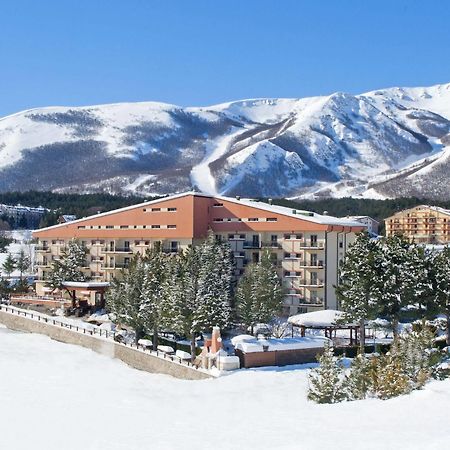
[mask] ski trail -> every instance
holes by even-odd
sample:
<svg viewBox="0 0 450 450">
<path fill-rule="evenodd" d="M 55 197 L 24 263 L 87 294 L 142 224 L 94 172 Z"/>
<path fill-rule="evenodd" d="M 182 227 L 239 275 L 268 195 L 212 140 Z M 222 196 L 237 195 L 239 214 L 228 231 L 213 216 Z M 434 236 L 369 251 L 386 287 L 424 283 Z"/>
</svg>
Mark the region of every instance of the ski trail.
<svg viewBox="0 0 450 450">
<path fill-rule="evenodd" d="M 192 185 L 197 187 L 201 192 L 212 195 L 219 195 L 216 186 L 216 182 L 211 172 L 209 165 L 224 155 L 229 149 L 229 147 L 235 137 L 245 131 L 241 128 L 233 127 L 231 132 L 224 136 L 208 144 L 205 156 L 201 162 L 192 168 L 190 175 Z"/>
</svg>

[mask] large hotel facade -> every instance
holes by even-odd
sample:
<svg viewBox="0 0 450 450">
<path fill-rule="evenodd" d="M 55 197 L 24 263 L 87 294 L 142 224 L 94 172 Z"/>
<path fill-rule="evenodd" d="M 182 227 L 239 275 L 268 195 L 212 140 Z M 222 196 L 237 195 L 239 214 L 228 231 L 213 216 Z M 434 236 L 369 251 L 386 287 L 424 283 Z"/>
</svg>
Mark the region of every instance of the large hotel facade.
<svg viewBox="0 0 450 450">
<path fill-rule="evenodd" d="M 408 238 L 411 242 L 430 244 L 445 244 L 450 242 L 450 211 L 439 207 L 424 205 L 420 205 L 413 208 L 401 211 L 386 219 L 385 220 L 386 235 L 389 236 L 396 234 L 401 234 Z"/>
<path fill-rule="evenodd" d="M 53 261 L 59 258 L 69 240 L 76 238 L 89 249 L 84 269 L 93 281 L 110 281 L 126 267 L 134 253 L 143 253 L 157 241 L 162 242 L 164 252 L 178 252 L 190 245 L 198 245 L 211 229 L 217 238 L 229 243 L 234 256 L 236 277 L 240 277 L 248 263 L 258 261 L 263 250 L 269 248 L 286 291 L 284 314 L 288 315 L 320 309 L 338 307 L 334 287 L 338 282 L 338 268 L 350 243 L 354 241 L 356 234 L 365 228 L 361 223 L 246 199 L 222 197 L 190 192 L 143 203 L 34 231 L 33 236 L 38 239 L 37 252 L 38 269 L 37 294 L 42 296 L 50 291 L 45 282 Z"/>
</svg>

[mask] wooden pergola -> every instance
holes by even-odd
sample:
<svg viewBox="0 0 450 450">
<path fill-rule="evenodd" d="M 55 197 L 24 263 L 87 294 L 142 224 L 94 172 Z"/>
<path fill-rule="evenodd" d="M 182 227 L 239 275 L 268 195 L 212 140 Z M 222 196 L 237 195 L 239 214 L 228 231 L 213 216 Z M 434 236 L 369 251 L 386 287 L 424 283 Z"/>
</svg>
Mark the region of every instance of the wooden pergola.
<svg viewBox="0 0 450 450">
<path fill-rule="evenodd" d="M 111 284 L 107 282 L 63 282 L 62 286 L 68 293 L 72 301 L 72 306 L 75 307 L 77 303 L 77 298 L 76 293 L 81 291 L 88 292 L 94 292 L 100 295 L 100 301 L 98 305 L 100 309 L 105 307 L 105 298 L 104 294 Z"/>
<path fill-rule="evenodd" d="M 358 341 L 358 335 L 359 325 L 355 323 L 347 323 L 343 322 L 343 314 L 341 311 L 333 310 L 321 310 L 313 312 L 295 315 L 288 318 L 288 323 L 291 323 L 292 337 L 294 334 L 294 328 L 299 328 L 301 336 L 304 337 L 307 329 L 324 331 L 325 337 L 330 339 L 337 338 L 336 334 L 338 330 L 349 330 L 349 336 L 350 346 L 357 345 Z"/>
</svg>

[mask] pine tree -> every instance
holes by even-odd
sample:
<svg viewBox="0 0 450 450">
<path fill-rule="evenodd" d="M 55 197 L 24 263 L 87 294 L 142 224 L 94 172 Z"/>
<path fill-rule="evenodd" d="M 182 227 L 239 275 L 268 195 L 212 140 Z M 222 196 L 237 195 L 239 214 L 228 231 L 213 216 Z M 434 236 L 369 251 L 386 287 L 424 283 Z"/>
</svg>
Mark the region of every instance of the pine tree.
<svg viewBox="0 0 450 450">
<path fill-rule="evenodd" d="M 342 265 L 339 271 L 339 284 L 336 288 L 336 294 L 339 301 L 340 307 L 345 313 L 345 320 L 355 321 L 359 322 L 360 330 L 360 353 L 364 354 L 365 348 L 365 322 L 376 315 L 378 311 L 377 294 L 378 285 L 374 282 L 377 275 L 377 262 L 379 258 L 379 249 L 377 243 L 369 237 L 368 233 L 364 233 L 359 234 L 353 244 L 349 247 Z"/>
<path fill-rule="evenodd" d="M 51 270 L 49 274 L 47 283 L 54 289 L 60 289 L 65 281 L 78 282 L 83 282 L 88 280 L 89 278 L 81 269 L 85 266 L 86 260 L 87 249 L 75 239 L 68 242 L 67 248 L 63 250 L 60 259 L 53 261 Z"/>
<path fill-rule="evenodd" d="M 253 326 L 258 323 L 269 323 L 281 310 L 284 296 L 282 286 L 271 257 L 270 252 L 267 250 L 262 253 L 261 260 L 257 263 L 250 264 L 239 281 L 236 293 L 236 306 L 238 317 L 247 328 L 250 327 L 253 335 Z"/>
<path fill-rule="evenodd" d="M 392 324 L 394 338 L 398 338 L 398 326 L 401 309 L 411 303 L 411 291 L 414 285 L 415 281 L 413 277 L 414 274 L 409 271 L 407 266 L 410 258 L 411 244 L 401 236 L 395 235 L 385 238 L 380 248 L 380 257 L 378 261 L 378 276 L 373 280 L 376 284 L 377 300 L 380 310 L 381 315 L 389 318 Z"/>
<path fill-rule="evenodd" d="M 435 305 L 438 311 L 445 314 L 446 318 L 446 342 L 447 346 L 450 346 L 450 247 L 446 246 L 441 252 L 436 252 L 433 257 L 432 261 L 433 271 L 433 277 L 434 297 Z"/>
<path fill-rule="evenodd" d="M 409 377 L 404 372 L 400 359 L 390 355 L 380 357 L 379 363 L 377 392 L 376 393 L 379 398 L 386 399 L 409 393 L 412 389 L 411 383 Z"/>
<path fill-rule="evenodd" d="M 136 344 L 145 333 L 148 317 L 148 312 L 146 309 L 142 294 L 146 268 L 143 258 L 138 254 L 132 258 L 128 267 L 122 271 L 121 276 L 114 279 L 108 292 L 106 301 L 108 309 L 115 314 L 119 323 L 127 325 L 131 327 L 135 330 L 135 338 Z"/>
<path fill-rule="evenodd" d="M 13 256 L 9 253 L 8 253 L 7 257 L 4 262 L 2 266 L 2 270 L 7 276 L 8 277 L 12 274 L 16 267 L 16 262 Z"/>
<path fill-rule="evenodd" d="M 167 256 L 162 251 L 160 242 L 156 242 L 151 250 L 147 253 L 143 259 L 145 270 L 142 287 L 142 306 L 144 313 L 146 329 L 153 332 L 153 349 L 156 350 L 158 343 L 158 330 L 164 294 L 163 287 L 167 274 Z"/>
<path fill-rule="evenodd" d="M 366 398 L 367 395 L 371 388 L 371 382 L 370 371 L 371 367 L 370 362 L 365 356 L 364 354 L 359 354 L 354 358 L 349 372 L 345 378 L 345 389 L 350 400 L 360 400 Z"/>
<path fill-rule="evenodd" d="M 223 328 L 229 325 L 231 317 L 232 268 L 233 266 L 230 247 L 227 243 L 222 243 L 217 241 L 210 231 L 207 238 L 200 247 L 199 252 L 201 262 L 198 274 L 198 293 L 197 302 L 194 314 L 194 327 L 196 331 L 203 331 L 210 330 L 214 325 Z"/>
<path fill-rule="evenodd" d="M 22 248 L 15 259 L 15 261 L 16 267 L 20 274 L 20 279 L 22 280 L 23 279 L 23 275 L 30 267 L 31 261 L 30 263 L 30 258 L 26 255 L 24 250 Z"/>
<path fill-rule="evenodd" d="M 344 379 L 344 371 L 341 360 L 333 356 L 333 349 L 327 341 L 322 355 L 318 357 L 319 367 L 311 370 L 309 374 L 309 387 L 308 398 L 318 403 L 335 403 L 340 402 L 346 399 Z"/>
</svg>

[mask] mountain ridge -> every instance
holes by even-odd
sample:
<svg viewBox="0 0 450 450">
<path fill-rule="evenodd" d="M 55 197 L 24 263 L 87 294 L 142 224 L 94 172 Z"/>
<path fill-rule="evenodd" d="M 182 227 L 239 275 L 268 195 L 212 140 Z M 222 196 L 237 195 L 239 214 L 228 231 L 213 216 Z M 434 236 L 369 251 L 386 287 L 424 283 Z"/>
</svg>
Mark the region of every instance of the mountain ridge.
<svg viewBox="0 0 450 450">
<path fill-rule="evenodd" d="M 263 98 L 239 100 L 205 107 L 185 107 L 159 102 L 117 103 L 91 106 L 34 108 L 0 118 L 0 191 L 36 189 L 64 192 L 100 192 L 154 195 L 174 193 L 194 188 L 211 194 L 303 198 L 352 196 L 359 197 L 384 198 L 409 195 L 433 198 L 450 198 L 450 188 L 445 187 L 450 164 L 450 83 L 426 87 L 381 89 L 358 95 L 339 92 L 324 96 L 301 98 Z"/>
</svg>

